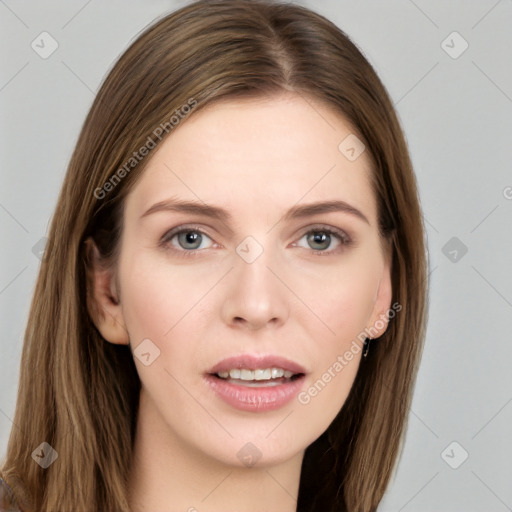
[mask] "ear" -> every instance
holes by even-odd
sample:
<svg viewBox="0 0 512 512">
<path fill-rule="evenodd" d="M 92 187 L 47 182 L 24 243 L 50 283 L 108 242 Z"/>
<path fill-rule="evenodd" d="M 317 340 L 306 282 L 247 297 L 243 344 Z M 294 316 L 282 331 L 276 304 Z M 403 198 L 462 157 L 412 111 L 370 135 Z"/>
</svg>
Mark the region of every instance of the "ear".
<svg viewBox="0 0 512 512">
<path fill-rule="evenodd" d="M 102 263 L 100 253 L 93 239 L 89 237 L 85 242 L 86 267 L 87 277 L 87 308 L 93 322 L 104 339 L 114 344 L 129 344 L 129 336 L 125 324 L 122 312 L 122 308 L 116 288 L 115 280 L 112 274 L 112 270 L 107 269 Z"/>
<path fill-rule="evenodd" d="M 378 338 L 384 334 L 387 329 L 389 322 L 389 311 L 391 307 L 392 295 L 391 268 L 391 258 L 386 258 L 383 268 L 382 274 L 378 284 L 374 299 L 374 306 L 366 327 L 366 332 L 368 333 L 368 337 L 372 339 Z"/>
</svg>

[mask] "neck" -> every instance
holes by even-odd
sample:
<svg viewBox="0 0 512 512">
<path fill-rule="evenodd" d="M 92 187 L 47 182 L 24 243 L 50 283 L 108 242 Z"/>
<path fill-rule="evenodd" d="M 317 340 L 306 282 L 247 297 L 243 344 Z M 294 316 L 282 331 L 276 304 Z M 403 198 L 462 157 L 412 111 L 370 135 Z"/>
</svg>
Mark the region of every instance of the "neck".
<svg viewBox="0 0 512 512">
<path fill-rule="evenodd" d="M 193 512 L 225 512 L 229 511 L 246 512 L 296 512 L 301 467 L 304 451 L 289 460 L 272 465 L 249 467 L 228 465 L 198 450 L 178 437 L 152 408 L 147 406 L 144 389 L 141 394 L 129 487 L 129 501 L 132 512 L 174 511 Z"/>
</svg>

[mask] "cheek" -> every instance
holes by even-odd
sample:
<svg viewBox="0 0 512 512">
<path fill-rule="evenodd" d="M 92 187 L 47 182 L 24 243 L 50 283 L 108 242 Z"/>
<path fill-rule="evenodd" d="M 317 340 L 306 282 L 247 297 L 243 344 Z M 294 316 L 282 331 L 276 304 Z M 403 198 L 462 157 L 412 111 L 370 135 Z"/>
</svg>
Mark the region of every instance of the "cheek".
<svg viewBox="0 0 512 512">
<path fill-rule="evenodd" d="M 311 346 L 310 360 L 314 362 L 314 370 L 309 379 L 306 387 L 297 400 L 307 416 L 320 418 L 323 428 L 333 420 L 343 406 L 350 392 L 361 361 L 363 334 L 373 310 L 374 300 L 378 277 L 366 267 L 365 271 L 359 271 L 355 268 L 340 270 L 336 277 L 330 280 L 323 289 L 315 292 L 313 309 L 329 329 L 321 329 L 314 332 L 310 326 L 309 330 L 315 343 Z"/>
<path fill-rule="evenodd" d="M 171 335 L 173 329 L 187 313 L 190 308 L 199 298 L 204 291 L 198 287 L 183 272 L 180 268 L 173 269 L 157 259 L 139 255 L 126 262 L 125 267 L 121 266 L 123 283 L 122 292 L 123 314 L 127 328 L 134 346 L 144 338 L 148 338 L 162 341 Z"/>
<path fill-rule="evenodd" d="M 345 402 L 356 376 L 361 358 L 364 332 L 373 311 L 380 270 L 379 260 L 369 252 L 356 258 L 346 258 L 344 262 L 327 273 L 317 275 L 320 286 L 313 287 L 311 283 L 316 282 L 309 277 L 303 288 L 303 293 L 311 297 L 311 308 L 321 320 L 325 327 L 313 329 L 311 319 L 309 325 L 304 321 L 303 328 L 308 330 L 314 343 L 310 348 L 310 360 L 314 362 L 314 371 L 309 380 L 307 389 L 299 398 L 299 403 L 308 409 L 308 415 L 321 417 L 331 422 Z M 313 322 L 318 328 L 319 322 Z"/>
<path fill-rule="evenodd" d="M 378 265 L 360 261 L 357 265 L 341 265 L 322 277 L 313 287 L 314 280 L 303 284 L 302 293 L 304 297 L 310 296 L 311 310 L 315 312 L 317 316 L 329 329 L 322 332 L 336 345 L 342 344 L 368 327 L 367 323 L 373 310 L 379 280 Z"/>
</svg>

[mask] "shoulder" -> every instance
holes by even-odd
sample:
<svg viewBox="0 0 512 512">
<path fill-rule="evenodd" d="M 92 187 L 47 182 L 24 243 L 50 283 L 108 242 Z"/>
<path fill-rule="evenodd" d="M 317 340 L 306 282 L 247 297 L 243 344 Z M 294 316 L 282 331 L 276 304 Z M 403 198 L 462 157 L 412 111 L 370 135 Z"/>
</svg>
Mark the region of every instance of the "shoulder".
<svg viewBox="0 0 512 512">
<path fill-rule="evenodd" d="M 12 491 L 5 481 L 0 477 L 0 512 L 21 512 L 20 508 L 17 505 L 16 500 Z"/>
</svg>

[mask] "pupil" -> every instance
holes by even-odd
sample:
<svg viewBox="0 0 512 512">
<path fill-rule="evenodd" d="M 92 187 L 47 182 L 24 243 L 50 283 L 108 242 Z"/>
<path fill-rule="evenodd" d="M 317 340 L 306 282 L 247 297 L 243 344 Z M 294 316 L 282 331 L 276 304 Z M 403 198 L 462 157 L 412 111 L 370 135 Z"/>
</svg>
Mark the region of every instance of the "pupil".
<svg viewBox="0 0 512 512">
<path fill-rule="evenodd" d="M 195 232 L 187 232 L 181 234 L 183 244 L 186 246 L 188 244 L 193 245 L 193 249 L 197 248 L 200 244 L 201 240 L 201 236 L 199 233 Z M 189 247 L 184 247 L 187 248 L 191 248 Z"/>
<path fill-rule="evenodd" d="M 317 233 L 312 236 L 313 240 L 313 243 L 322 245 L 324 246 L 320 247 L 324 249 L 328 247 L 330 240 L 330 235 L 326 234 L 327 233 L 319 232 L 321 233 Z"/>
</svg>

